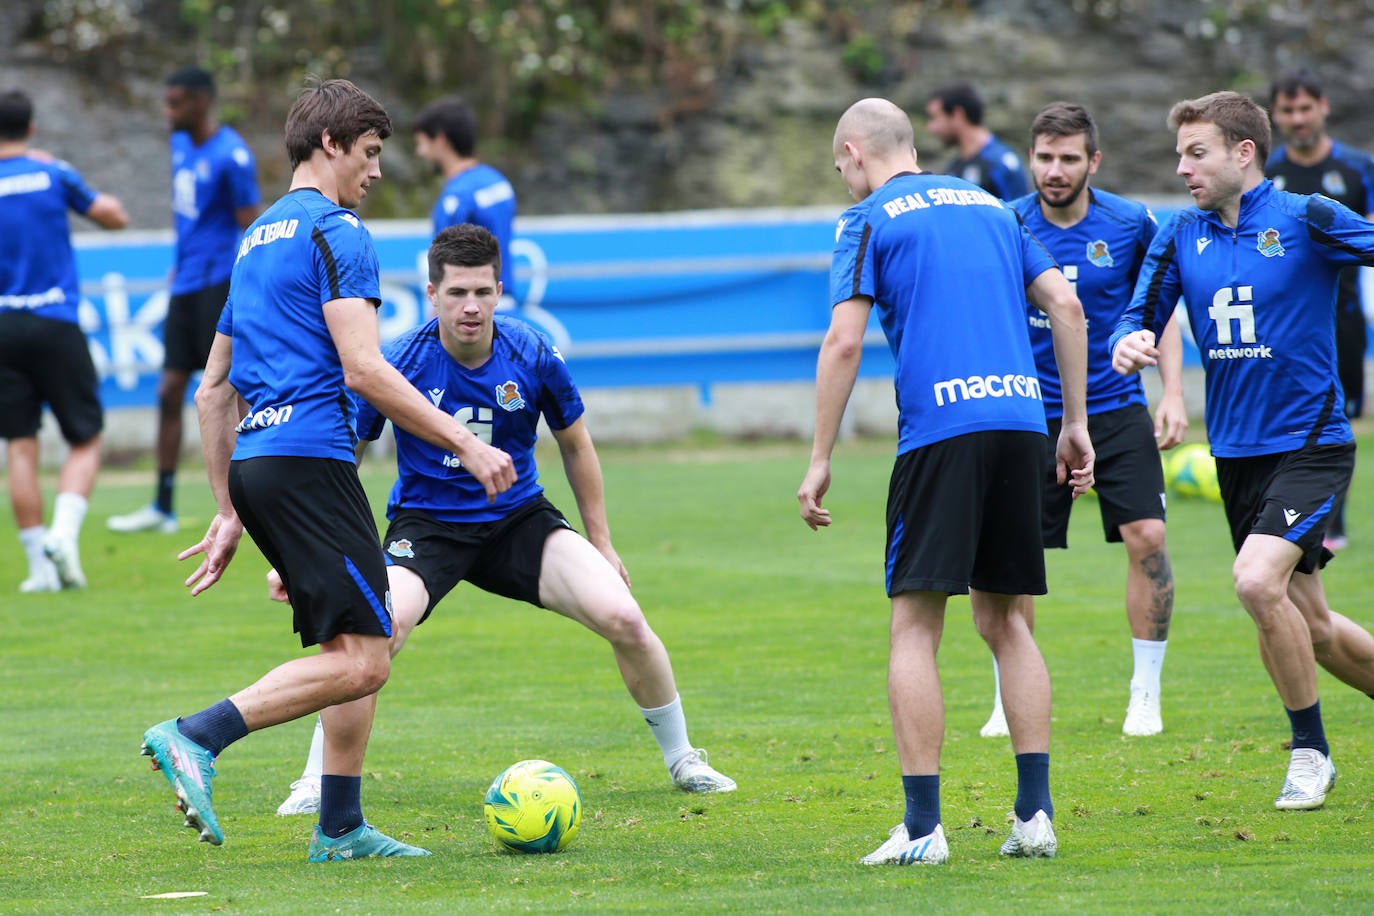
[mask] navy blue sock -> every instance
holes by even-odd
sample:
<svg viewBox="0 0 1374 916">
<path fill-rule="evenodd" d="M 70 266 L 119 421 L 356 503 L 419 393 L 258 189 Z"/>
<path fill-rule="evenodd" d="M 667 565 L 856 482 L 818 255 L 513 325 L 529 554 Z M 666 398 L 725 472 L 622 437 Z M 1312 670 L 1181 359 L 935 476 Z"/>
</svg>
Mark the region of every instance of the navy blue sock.
<svg viewBox="0 0 1374 916">
<path fill-rule="evenodd" d="M 155 503 L 156 507 L 165 514 L 173 514 L 173 500 L 174 484 L 176 471 L 159 471 L 158 476 Z"/>
<path fill-rule="evenodd" d="M 228 698 L 211 707 L 178 720 L 178 730 L 186 737 L 205 748 L 217 757 L 225 747 L 246 736 L 248 730 L 240 712 Z"/>
<path fill-rule="evenodd" d="M 360 800 L 361 776 L 322 775 L 321 780 L 321 797 L 319 826 L 322 833 L 332 839 L 336 839 L 364 824 Z"/>
<path fill-rule="evenodd" d="M 910 838 L 915 839 L 930 834 L 941 821 L 939 775 L 902 775 L 902 781 L 906 802 L 906 810 L 904 821 Z"/>
<path fill-rule="evenodd" d="M 1044 810 L 1048 818 L 1053 818 L 1053 808 L 1050 795 L 1049 778 L 1049 753 L 1026 753 L 1015 755 L 1018 774 L 1018 788 L 1014 808 L 1017 818 L 1023 822 L 1031 819 L 1037 810 Z"/>
<path fill-rule="evenodd" d="M 1325 735 L 1319 701 L 1304 710 L 1290 710 L 1285 707 L 1292 727 L 1292 748 L 1311 748 L 1319 750 L 1323 755 L 1330 756 L 1329 746 Z"/>
</svg>

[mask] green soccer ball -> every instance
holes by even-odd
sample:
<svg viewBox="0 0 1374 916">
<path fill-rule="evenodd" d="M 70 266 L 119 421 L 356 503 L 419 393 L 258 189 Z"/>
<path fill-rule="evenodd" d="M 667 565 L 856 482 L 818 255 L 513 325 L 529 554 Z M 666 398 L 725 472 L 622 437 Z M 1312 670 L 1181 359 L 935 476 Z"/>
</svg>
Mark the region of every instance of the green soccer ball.
<svg viewBox="0 0 1374 916">
<path fill-rule="evenodd" d="M 553 853 L 564 849 L 578 832 L 582 808 L 580 792 L 571 776 L 561 768 L 545 760 L 525 760 L 512 765 L 497 776 L 487 791 L 484 800 L 484 811 L 489 831 L 500 843 L 512 850 L 528 853 Z"/>
<path fill-rule="evenodd" d="M 1177 447 L 1165 462 L 1166 483 L 1177 496 L 1187 499 L 1203 499 L 1214 502 L 1220 502 L 1221 498 L 1215 462 L 1207 446 L 1200 443 L 1190 443 Z"/>
</svg>

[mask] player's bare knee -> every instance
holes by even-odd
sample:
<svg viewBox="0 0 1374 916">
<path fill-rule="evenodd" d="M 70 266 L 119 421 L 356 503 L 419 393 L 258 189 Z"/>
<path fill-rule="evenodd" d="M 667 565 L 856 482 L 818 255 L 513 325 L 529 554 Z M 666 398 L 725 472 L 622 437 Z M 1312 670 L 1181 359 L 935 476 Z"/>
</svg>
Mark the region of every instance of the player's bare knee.
<svg viewBox="0 0 1374 916">
<path fill-rule="evenodd" d="M 622 601 L 606 609 L 598 616 L 599 630 L 604 637 L 615 646 L 630 649 L 643 649 L 655 639 L 653 632 L 637 603 L 631 600 Z"/>
</svg>

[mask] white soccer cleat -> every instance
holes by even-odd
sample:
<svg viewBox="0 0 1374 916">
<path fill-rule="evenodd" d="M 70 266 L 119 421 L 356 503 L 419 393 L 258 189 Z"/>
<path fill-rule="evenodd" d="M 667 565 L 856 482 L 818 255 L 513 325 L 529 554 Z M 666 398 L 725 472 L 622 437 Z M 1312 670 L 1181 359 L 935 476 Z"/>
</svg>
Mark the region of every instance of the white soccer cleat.
<svg viewBox="0 0 1374 916">
<path fill-rule="evenodd" d="M 707 763 L 707 752 L 699 747 L 690 751 L 675 762 L 670 769 L 670 775 L 675 785 L 685 791 L 699 794 L 733 792 L 737 787 L 736 782 L 713 768 Z"/>
<path fill-rule="evenodd" d="M 1337 773 L 1330 757 L 1313 748 L 1295 748 L 1291 751 L 1290 762 L 1284 784 L 1275 802 L 1275 807 L 1280 810 L 1312 810 L 1322 806 L 1328 793 L 1335 784 Z"/>
<path fill-rule="evenodd" d="M 81 567 L 78 544 L 75 537 L 66 537 L 51 531 L 44 538 L 43 549 L 55 568 L 61 587 L 65 589 L 79 589 L 86 587 L 86 579 Z"/>
<path fill-rule="evenodd" d="M 948 861 L 949 850 L 942 826 L 938 824 L 930 834 L 911 840 L 904 822 L 900 823 L 890 830 L 889 838 L 873 852 L 861 858 L 861 865 L 883 865 L 942 864 Z"/>
<path fill-rule="evenodd" d="M 1010 835 L 1002 845 L 999 851 L 1001 855 L 1011 857 L 1042 858 L 1054 858 L 1057 853 L 1057 841 L 1050 819 L 1043 810 L 1038 810 L 1029 821 L 1022 821 L 1013 814 L 1013 823 Z"/>
<path fill-rule="evenodd" d="M 109 517 L 106 524 L 109 530 L 118 533 L 130 533 L 154 531 L 166 534 L 176 533 L 180 527 L 175 514 L 164 513 L 153 504 L 149 504 L 130 513 Z"/>
<path fill-rule="evenodd" d="M 1131 736 L 1150 736 L 1162 733 L 1162 718 L 1159 696 L 1146 689 L 1132 686 L 1130 693 L 1130 700 L 1122 728 L 1123 735 Z"/>
<path fill-rule="evenodd" d="M 989 718 L 979 731 L 981 737 L 1009 737 L 1009 729 L 1002 704 L 998 703 L 994 708 Z"/>
<path fill-rule="evenodd" d="M 305 775 L 291 783 L 289 796 L 279 805 L 276 813 L 280 816 L 290 816 L 304 814 L 312 814 L 318 812 L 320 807 L 321 783 L 319 776 Z"/>
<path fill-rule="evenodd" d="M 62 586 L 55 566 L 50 561 L 35 569 L 31 569 L 31 575 L 19 584 L 19 593 L 29 594 L 61 591 Z"/>
</svg>

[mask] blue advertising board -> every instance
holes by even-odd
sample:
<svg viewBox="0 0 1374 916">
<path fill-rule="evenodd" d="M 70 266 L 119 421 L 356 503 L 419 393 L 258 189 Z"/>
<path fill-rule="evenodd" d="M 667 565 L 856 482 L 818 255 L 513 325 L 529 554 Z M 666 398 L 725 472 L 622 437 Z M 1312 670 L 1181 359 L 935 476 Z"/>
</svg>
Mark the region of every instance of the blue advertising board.
<svg viewBox="0 0 1374 916">
<path fill-rule="evenodd" d="M 536 217 L 519 220 L 513 250 L 520 315 L 543 329 L 559 345 L 582 387 L 696 385 L 707 391 L 713 382 L 813 379 L 816 354 L 828 322 L 828 271 L 835 221 L 842 207 L 586 217 Z M 167 273 L 173 257 L 170 232 L 77 234 L 77 252 L 82 281 L 82 320 L 102 382 L 102 394 L 106 407 L 147 406 L 156 400 L 156 377 L 162 361 L 162 328 L 167 306 Z M 429 223 L 421 221 L 371 221 L 382 272 L 384 302 L 379 314 L 384 339 L 429 318 L 421 261 L 429 239 Z M 864 363 L 865 375 L 890 375 L 893 363 L 874 319 Z"/>
<path fill-rule="evenodd" d="M 519 314 L 545 331 L 559 345 L 582 387 L 693 385 L 709 400 L 712 383 L 813 380 L 816 355 L 829 321 L 828 273 L 836 220 L 844 207 L 829 207 L 711 211 L 579 217 L 530 217 L 519 220 L 513 246 Z M 162 362 L 162 327 L 167 305 L 167 273 L 172 260 L 172 237 L 168 232 L 79 233 L 76 238 L 83 297 L 81 316 L 102 382 L 102 396 L 106 407 L 145 406 L 155 403 L 157 374 Z M 384 340 L 428 319 L 430 310 L 424 293 L 423 258 L 431 230 L 428 221 L 370 221 L 381 265 L 384 302 L 379 314 Z M 867 336 L 861 372 L 866 377 L 890 376 L 894 365 L 874 315 Z M 1185 361 L 1198 365 L 1198 351 L 1186 341 Z M 1169 208 L 1155 208 L 1162 221 Z"/>
</svg>

